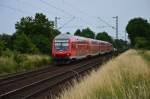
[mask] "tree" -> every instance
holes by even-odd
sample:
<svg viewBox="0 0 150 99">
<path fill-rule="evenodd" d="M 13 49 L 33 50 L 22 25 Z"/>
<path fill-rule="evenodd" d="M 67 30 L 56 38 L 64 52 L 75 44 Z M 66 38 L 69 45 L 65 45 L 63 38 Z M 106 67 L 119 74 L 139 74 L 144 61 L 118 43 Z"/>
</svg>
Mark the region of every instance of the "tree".
<svg viewBox="0 0 150 99">
<path fill-rule="evenodd" d="M 75 33 L 73 34 L 75 35 L 85 37 L 94 39 L 95 38 L 95 34 L 94 33 L 90 28 L 85 28 L 87 29 L 83 29 L 81 33 L 80 29 L 77 29 Z"/>
<path fill-rule="evenodd" d="M 69 32 L 65 33 L 68 34 L 72 34 Z"/>
<path fill-rule="evenodd" d="M 81 36 L 81 30 L 79 29 L 77 29 L 75 33 L 74 34 L 74 35 L 79 36 Z"/>
<path fill-rule="evenodd" d="M 129 48 L 129 44 L 127 43 L 128 42 L 121 39 L 115 39 L 114 41 L 114 45 L 113 46 L 118 50 L 124 50 Z"/>
<path fill-rule="evenodd" d="M 36 34 L 41 34 L 45 35 L 49 37 L 54 34 L 52 34 L 52 30 L 54 30 L 54 23 L 53 21 L 49 21 L 47 17 L 46 19 L 46 16 L 41 13 L 36 13 L 34 18 L 29 16 L 27 17 L 25 17 L 21 18 L 21 20 L 15 24 L 16 30 L 16 32 L 22 32 L 20 33 L 24 32 L 27 36 L 38 35 Z"/>
<path fill-rule="evenodd" d="M 19 33 L 15 34 L 14 44 L 13 42 L 14 46 L 13 45 L 14 49 L 15 50 L 22 53 L 38 53 L 38 48 L 36 48 L 36 46 L 32 43 L 31 39 L 27 37 L 24 33 Z"/>
<path fill-rule="evenodd" d="M 131 42 L 131 44 L 134 48 L 135 46 L 140 48 L 144 46 L 148 46 L 149 44 L 150 47 L 150 23 L 148 23 L 148 21 L 142 18 L 133 18 L 135 19 L 131 19 L 128 23 L 126 29 L 127 32 L 130 40 Z M 136 43 L 142 43 L 142 46 L 138 46 L 140 45 Z M 141 40 L 146 40 L 144 41 L 139 41 Z M 148 43 L 148 45 L 146 44 Z"/>
<path fill-rule="evenodd" d="M 89 28 L 85 28 L 87 29 L 83 29 L 81 35 L 79 36 L 90 38 L 94 39 L 95 37 L 95 33 Z"/>
<path fill-rule="evenodd" d="M 1 56 L 4 49 L 5 49 L 5 45 L 3 40 L 0 39 L 0 56 Z"/>
<path fill-rule="evenodd" d="M 27 35 L 29 35 L 33 33 L 34 29 L 34 25 L 33 18 L 31 17 L 24 17 L 22 18 L 21 19 L 21 20 L 15 24 L 16 32 L 17 33 L 22 33 L 22 32 Z"/>
<path fill-rule="evenodd" d="M 12 49 L 12 44 L 13 46 L 12 39 L 12 35 L 5 34 L 1 34 L 3 35 L 0 35 L 0 39 L 4 41 L 4 44 L 6 48 Z"/>
<path fill-rule="evenodd" d="M 113 43 L 113 40 L 111 36 L 107 34 L 109 33 L 105 32 L 101 32 L 103 33 L 99 33 L 96 35 L 96 39 L 99 40 L 107 41 L 108 42 Z"/>
<path fill-rule="evenodd" d="M 136 37 L 135 42 L 136 40 L 135 48 L 148 49 L 150 49 L 150 44 L 147 39 L 146 39 L 143 37 Z"/>
<path fill-rule="evenodd" d="M 33 42 L 36 46 L 41 52 L 49 54 L 51 51 L 51 46 L 52 46 L 49 40 L 50 39 L 42 35 L 34 35 L 32 38 Z"/>
<path fill-rule="evenodd" d="M 52 41 L 56 35 L 60 34 L 60 32 L 58 30 L 54 29 L 54 23 L 53 21 L 49 21 L 47 17 L 46 19 L 46 16 L 41 13 L 36 13 L 34 18 L 32 17 L 25 17 L 21 18 L 21 20 L 15 24 L 16 30 L 17 35 L 19 33 L 23 33 L 28 37 L 29 37 L 34 44 L 39 48 L 41 52 L 45 54 L 49 54 L 51 51 L 51 45 Z M 38 41 L 41 40 L 43 41 Z M 43 48 L 40 47 L 42 46 Z M 42 42 L 44 43 L 41 43 Z M 45 49 L 46 48 L 48 49 Z"/>
</svg>

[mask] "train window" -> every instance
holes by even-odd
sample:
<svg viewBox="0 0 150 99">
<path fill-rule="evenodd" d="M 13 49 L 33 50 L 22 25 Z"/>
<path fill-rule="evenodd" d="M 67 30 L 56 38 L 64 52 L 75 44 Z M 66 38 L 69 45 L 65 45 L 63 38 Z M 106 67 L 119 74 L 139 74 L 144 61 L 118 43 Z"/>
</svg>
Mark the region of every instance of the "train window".
<svg viewBox="0 0 150 99">
<path fill-rule="evenodd" d="M 56 46 L 61 46 L 61 43 L 56 42 L 55 45 Z"/>
<path fill-rule="evenodd" d="M 56 39 L 55 42 L 68 42 L 68 39 Z"/>
<path fill-rule="evenodd" d="M 63 41 L 62 46 L 68 46 L 68 42 L 64 42 Z"/>
<path fill-rule="evenodd" d="M 69 47 L 68 48 L 69 45 L 67 40 L 55 40 L 55 50 L 60 51 L 67 51 Z M 61 41 L 61 42 L 60 43 L 60 41 Z"/>
</svg>

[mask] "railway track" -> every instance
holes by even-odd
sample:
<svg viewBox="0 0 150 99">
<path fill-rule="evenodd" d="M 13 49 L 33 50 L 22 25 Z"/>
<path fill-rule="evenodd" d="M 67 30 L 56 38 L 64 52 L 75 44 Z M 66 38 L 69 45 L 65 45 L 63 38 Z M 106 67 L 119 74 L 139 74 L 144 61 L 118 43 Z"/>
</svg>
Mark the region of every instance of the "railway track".
<svg viewBox="0 0 150 99">
<path fill-rule="evenodd" d="M 75 63 L 70 65 L 58 67 L 54 66 L 51 66 L 51 67 L 39 70 L 26 73 L 18 75 L 7 77 L 9 78 L 4 78 L 0 80 L 0 99 L 35 99 L 35 96 L 37 99 L 39 95 L 41 98 L 41 96 L 40 94 L 45 92 L 49 91 L 54 88 L 61 83 L 67 81 L 75 76 L 75 75 L 80 74 L 102 63 L 102 61 L 104 61 L 108 60 L 111 56 L 110 54 L 103 56 L 90 59 L 91 60 L 86 60 L 82 61 L 79 63 Z M 42 96 L 43 98 L 44 97 L 46 96 Z"/>
</svg>

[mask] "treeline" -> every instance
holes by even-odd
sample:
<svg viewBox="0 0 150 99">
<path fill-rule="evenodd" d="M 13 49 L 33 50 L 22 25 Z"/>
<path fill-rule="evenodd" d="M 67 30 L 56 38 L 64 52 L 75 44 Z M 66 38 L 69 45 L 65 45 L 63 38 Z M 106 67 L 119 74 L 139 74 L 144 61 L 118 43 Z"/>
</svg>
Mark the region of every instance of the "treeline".
<svg viewBox="0 0 150 99">
<path fill-rule="evenodd" d="M 142 18 L 133 18 L 135 19 L 131 19 L 128 23 L 128 24 L 126 28 L 126 30 L 128 34 L 128 36 L 131 42 L 131 46 L 134 48 L 143 49 L 149 49 L 150 51 L 150 24 L 146 19 Z"/>
<path fill-rule="evenodd" d="M 41 13 L 37 13 L 36 12 L 35 17 L 25 17 L 21 18 L 21 20 L 15 24 L 16 31 L 13 35 L 9 35 L 5 34 L 0 35 L 0 55 L 2 55 L 2 52 L 7 51 L 11 51 L 21 53 L 37 54 L 38 53 L 46 54 L 50 54 L 51 50 L 52 41 L 54 37 L 61 33 L 58 30 L 54 29 L 54 23 L 53 21 L 49 21 L 47 17 Z"/>
</svg>

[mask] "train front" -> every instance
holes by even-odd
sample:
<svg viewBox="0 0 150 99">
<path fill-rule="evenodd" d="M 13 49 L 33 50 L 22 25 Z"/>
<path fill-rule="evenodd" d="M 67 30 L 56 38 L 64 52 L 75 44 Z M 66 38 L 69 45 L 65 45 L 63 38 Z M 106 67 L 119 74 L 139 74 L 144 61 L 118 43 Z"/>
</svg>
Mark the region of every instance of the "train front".
<svg viewBox="0 0 150 99">
<path fill-rule="evenodd" d="M 56 36 L 54 40 L 53 39 L 52 52 L 53 60 L 55 64 L 61 64 L 70 62 L 70 58 L 71 54 L 70 47 L 69 37 L 66 37 L 69 35 L 61 35 L 63 34 Z"/>
</svg>

